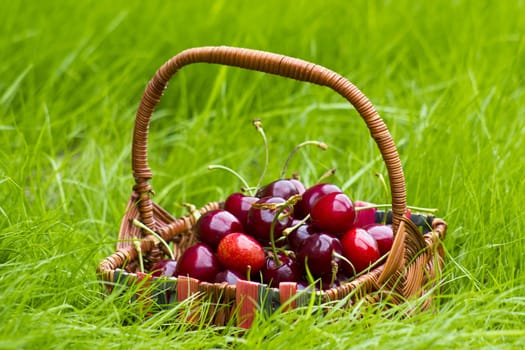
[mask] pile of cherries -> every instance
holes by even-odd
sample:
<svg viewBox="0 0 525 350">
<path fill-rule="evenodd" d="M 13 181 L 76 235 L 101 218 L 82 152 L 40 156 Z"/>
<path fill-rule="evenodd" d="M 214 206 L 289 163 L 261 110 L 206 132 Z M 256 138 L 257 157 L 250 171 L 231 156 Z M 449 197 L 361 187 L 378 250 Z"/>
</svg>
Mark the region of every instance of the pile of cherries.
<svg viewBox="0 0 525 350">
<path fill-rule="evenodd" d="M 234 192 L 225 200 L 222 208 L 207 212 L 198 219 L 194 228 L 198 242 L 185 250 L 177 261 L 165 260 L 153 267 L 153 276 L 189 276 L 205 282 L 235 284 L 239 279 L 252 280 L 277 288 L 280 282 L 296 282 L 301 289 L 315 282 L 318 289 L 329 289 L 349 280 L 383 262 L 393 243 L 393 234 L 391 225 L 375 223 L 375 208 L 369 203 L 358 201 L 353 202 L 338 186 L 330 183 L 319 183 L 307 188 L 297 179 L 279 179 L 259 188 L 255 195 Z"/>
</svg>

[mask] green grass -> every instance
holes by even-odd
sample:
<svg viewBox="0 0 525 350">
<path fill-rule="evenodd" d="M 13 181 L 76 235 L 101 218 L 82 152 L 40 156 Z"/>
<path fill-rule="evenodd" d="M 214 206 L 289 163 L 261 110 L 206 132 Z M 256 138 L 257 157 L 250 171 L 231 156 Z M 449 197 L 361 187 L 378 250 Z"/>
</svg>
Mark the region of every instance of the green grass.
<svg viewBox="0 0 525 350">
<path fill-rule="evenodd" d="M 525 22 L 523 1 L 391 1 L 272 2 L 257 6 L 241 1 L 190 2 L 136 1 L 96 2 L 2 1 L 0 5 L 0 294 L 0 349 L 224 348 L 230 346 L 253 348 L 516 348 L 525 347 L 525 219 L 523 208 L 525 161 Z M 387 123 L 398 146 L 405 172 L 409 204 L 438 208 L 449 226 L 446 242 L 447 260 L 443 278 L 444 286 L 433 310 L 410 318 L 364 311 L 364 318 L 357 318 L 354 311 L 335 311 L 327 317 L 306 316 L 298 312 L 258 321 L 257 326 L 240 338 L 237 328 L 189 330 L 185 325 L 164 326 L 173 311 L 164 312 L 144 322 L 134 305 L 117 298 L 103 298 L 95 273 L 98 262 L 113 251 L 121 218 L 133 184 L 130 167 L 131 133 L 136 109 L 145 84 L 164 61 L 185 48 L 205 45 L 236 45 L 282 53 L 319 63 L 346 76 L 371 99 Z M 184 212 L 180 202 L 200 204 L 220 199 L 240 186 L 228 173 L 206 170 L 207 164 L 218 163 L 233 167 L 255 184 L 265 156 L 251 119 L 261 117 L 271 144 L 271 168 L 267 181 L 277 176 L 289 150 L 306 139 L 321 139 L 330 145 L 329 150 L 308 149 L 292 162 L 290 171 L 298 171 L 311 182 L 329 168 L 338 167 L 334 180 L 355 198 L 384 202 L 384 195 L 374 173 L 386 171 L 361 119 L 339 96 L 324 88 L 231 68 L 195 64 L 176 74 L 155 114 L 150 131 L 149 153 L 157 202 L 177 216 Z"/>
</svg>

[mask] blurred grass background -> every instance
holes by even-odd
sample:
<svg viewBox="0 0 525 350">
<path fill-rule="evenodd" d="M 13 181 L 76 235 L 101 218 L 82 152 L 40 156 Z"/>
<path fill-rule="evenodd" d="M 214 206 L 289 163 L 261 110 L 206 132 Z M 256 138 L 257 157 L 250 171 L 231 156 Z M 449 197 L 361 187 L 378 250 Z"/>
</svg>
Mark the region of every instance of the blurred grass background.
<svg viewBox="0 0 525 350">
<path fill-rule="evenodd" d="M 403 1 L 307 1 L 254 3 L 242 1 L 152 1 L 72 2 L 54 1 L 0 1 L 0 272 L 0 348 L 202 348 L 246 347 L 365 348 L 375 347 L 420 348 L 480 347 L 511 348 L 525 347 L 525 284 L 523 196 L 524 192 L 525 77 L 524 2 L 452 1 L 419 2 Z M 290 316 L 264 321 L 240 339 L 235 329 L 190 331 L 181 326 L 164 328 L 161 321 L 137 321 L 134 307 L 116 299 L 103 299 L 94 269 L 100 260 L 113 251 L 120 221 L 133 185 L 130 167 L 130 151 L 134 114 L 146 83 L 162 63 L 183 49 L 206 45 L 241 46 L 290 55 L 321 64 L 347 77 L 367 95 L 384 118 L 398 146 L 406 176 L 409 204 L 436 208 L 449 225 L 444 289 L 436 303 L 436 310 L 407 319 L 382 317 L 372 313 L 363 321 L 350 312 L 340 314 L 337 323 L 327 318 Z M 198 205 L 221 199 L 241 185 L 228 174 L 205 169 L 212 163 L 226 164 L 245 175 L 254 185 L 262 167 L 264 151 L 250 120 L 261 117 L 270 142 L 270 170 L 267 181 L 277 177 L 289 151 L 305 139 L 320 139 L 330 146 L 329 150 L 307 149 L 293 160 L 290 171 L 298 171 L 308 184 L 332 167 L 338 168 L 334 180 L 354 198 L 385 202 L 384 193 L 374 174 L 385 172 L 377 150 L 359 116 L 341 98 L 327 89 L 263 74 L 216 66 L 196 65 L 177 73 L 156 111 L 151 126 L 149 152 L 157 201 L 177 216 L 184 212 L 182 201 Z"/>
</svg>

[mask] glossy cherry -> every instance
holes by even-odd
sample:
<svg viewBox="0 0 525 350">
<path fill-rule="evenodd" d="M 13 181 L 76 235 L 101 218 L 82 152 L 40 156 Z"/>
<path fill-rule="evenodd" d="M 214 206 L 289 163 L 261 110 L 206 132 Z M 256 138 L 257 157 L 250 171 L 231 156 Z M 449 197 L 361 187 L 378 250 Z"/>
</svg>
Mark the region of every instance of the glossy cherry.
<svg viewBox="0 0 525 350">
<path fill-rule="evenodd" d="M 279 197 L 285 199 L 289 199 L 293 195 L 302 194 L 305 190 L 304 185 L 299 181 L 295 179 L 278 179 L 266 185 L 261 187 L 256 193 L 256 197 L 260 198 L 267 197 Z"/>
<path fill-rule="evenodd" d="M 369 225 L 375 224 L 375 217 L 377 208 L 370 208 L 356 211 L 356 218 L 355 227 L 363 228 Z M 357 200 L 353 202 L 355 208 L 369 207 L 374 205 L 368 202 Z"/>
<path fill-rule="evenodd" d="M 278 255 L 279 262 L 277 262 L 275 257 L 271 256 L 272 255 L 266 257 L 266 262 L 261 271 L 263 278 L 263 283 L 267 283 L 269 287 L 278 287 L 281 282 L 298 282 L 301 277 L 301 273 L 299 267 L 296 262 L 292 257 L 288 256 L 281 251 Z"/>
<path fill-rule="evenodd" d="M 300 180 L 294 178 L 290 178 L 289 181 L 294 184 L 298 192 L 298 194 L 302 195 L 305 191 L 306 189 L 304 185 Z"/>
<path fill-rule="evenodd" d="M 386 225 L 380 224 L 373 224 L 375 225 L 370 225 L 365 228 L 368 234 L 369 234 L 374 238 L 377 243 L 380 255 L 382 256 L 390 251 L 392 247 L 394 238 L 392 227 L 390 224 Z"/>
<path fill-rule="evenodd" d="M 240 221 L 231 213 L 225 210 L 217 209 L 218 210 L 213 210 L 206 213 L 201 216 L 196 223 L 195 228 L 197 236 L 201 242 L 207 243 L 209 245 L 214 249 L 216 248 L 222 238 L 231 233 L 236 232 L 243 232 L 244 230 Z"/>
<path fill-rule="evenodd" d="M 344 257 L 350 261 L 353 267 L 349 269 L 349 265 L 345 265 L 345 268 L 349 274 L 359 273 L 367 268 L 377 260 L 380 256 L 378 245 L 374 238 L 363 229 L 359 228 L 353 228 L 349 230 L 342 236 L 341 241 Z"/>
<path fill-rule="evenodd" d="M 305 217 L 310 213 L 311 209 L 318 199 L 323 196 L 332 193 L 342 193 L 342 190 L 337 186 L 333 184 L 327 183 L 320 183 L 307 188 L 302 195 L 302 199 L 295 205 L 295 211 L 294 215 L 296 219 L 301 219 Z"/>
<path fill-rule="evenodd" d="M 222 283 L 226 282 L 230 285 L 236 285 L 237 281 L 247 279 L 239 273 L 233 270 L 229 269 L 225 269 L 217 274 L 214 280 L 215 283 Z"/>
<path fill-rule="evenodd" d="M 177 262 L 178 261 L 169 259 L 165 259 L 155 264 L 151 270 L 152 272 L 152 276 L 157 277 L 162 276 L 166 277 L 170 277 L 175 276 Z"/>
<path fill-rule="evenodd" d="M 261 270 L 265 263 L 265 254 L 261 245 L 252 237 L 242 233 L 231 233 L 222 239 L 217 248 L 217 256 L 220 262 L 224 267 L 235 271 L 244 276 L 250 271 L 255 273 Z"/>
<path fill-rule="evenodd" d="M 216 274 L 220 271 L 220 263 L 211 247 L 204 243 L 198 243 L 186 249 L 179 259 L 176 268 L 176 275 L 188 276 L 202 281 L 211 282 L 215 279 Z"/>
<path fill-rule="evenodd" d="M 325 278 L 332 275 L 334 264 L 339 264 L 340 259 L 337 255 L 342 254 L 342 246 L 340 241 L 333 235 L 325 233 L 315 233 L 305 239 L 304 243 L 297 253 L 297 263 L 303 268 L 304 272 L 306 263 L 312 275 L 316 278 Z"/>
<path fill-rule="evenodd" d="M 262 209 L 256 206 L 259 205 L 264 205 L 281 204 L 285 202 L 284 198 L 276 197 L 263 197 L 253 204 L 248 214 L 246 232 L 254 236 L 256 239 L 265 244 L 271 240 L 271 228 L 273 220 L 279 213 L 279 209 Z M 274 240 L 282 236 L 282 231 L 286 228 L 290 226 L 293 220 L 288 209 L 284 209 L 275 223 L 274 230 Z"/>
<path fill-rule="evenodd" d="M 227 197 L 224 203 L 224 209 L 232 214 L 240 221 L 244 228 L 246 228 L 247 222 L 247 218 L 248 212 L 254 202 L 255 202 L 259 199 L 256 197 L 248 196 L 244 194 L 240 193 L 233 193 Z"/>
<path fill-rule="evenodd" d="M 306 223 L 301 225 L 287 235 L 287 241 L 290 248 L 294 251 L 298 251 L 303 244 L 306 238 L 315 233 L 315 231 L 311 224 Z M 293 220 L 291 227 L 297 224 L 299 220 Z"/>
<path fill-rule="evenodd" d="M 355 220 L 355 209 L 351 200 L 343 193 L 338 193 L 336 192 L 325 195 L 317 200 L 311 209 L 310 213 L 313 226 L 318 230 L 327 232 L 339 236 L 349 229 L 354 226 Z"/>
</svg>

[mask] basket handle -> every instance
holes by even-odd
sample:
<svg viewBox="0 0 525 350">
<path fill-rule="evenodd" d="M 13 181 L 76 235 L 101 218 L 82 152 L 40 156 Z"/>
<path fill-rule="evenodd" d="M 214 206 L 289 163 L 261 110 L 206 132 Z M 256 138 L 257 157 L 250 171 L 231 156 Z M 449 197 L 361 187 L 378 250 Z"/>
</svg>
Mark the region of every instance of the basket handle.
<svg viewBox="0 0 525 350">
<path fill-rule="evenodd" d="M 232 47 L 221 46 L 217 47 L 204 47 L 192 48 L 181 52 L 170 59 L 158 69 L 155 75 L 149 82 L 142 97 L 137 112 L 133 136 L 132 155 L 132 170 L 136 182 L 134 189 L 139 195 L 139 209 L 144 223 L 150 227 L 154 227 L 153 206 L 149 195 L 152 189 L 148 182 L 153 176 L 148 164 L 147 151 L 148 131 L 151 117 L 155 107 L 158 103 L 168 82 L 173 75 L 184 66 L 194 63 L 211 63 L 238 67 L 272 74 L 329 87 L 338 93 L 352 104 L 364 120 L 379 149 L 388 171 L 392 197 L 393 223 L 395 233 L 400 221 L 406 210 L 406 189 L 404 176 L 399 156 L 393 140 L 385 124 L 367 97 L 355 86 L 342 76 L 322 66 L 295 58 L 262 51 Z"/>
</svg>

